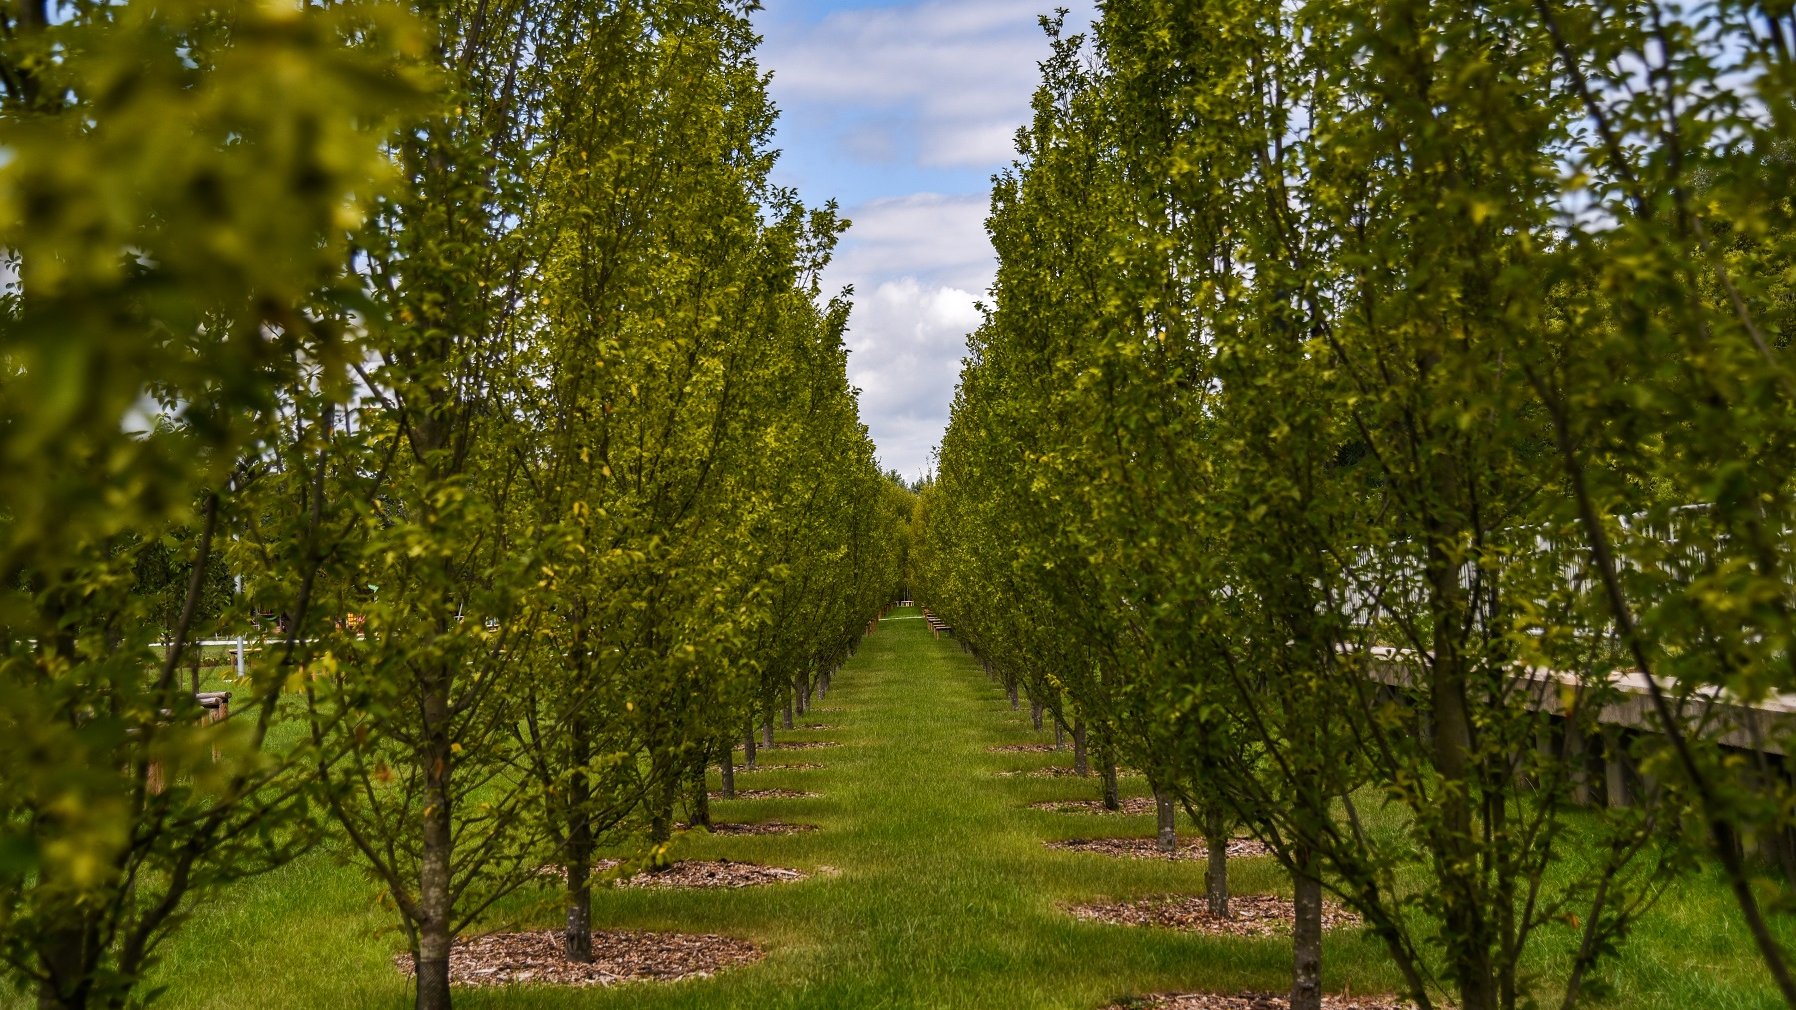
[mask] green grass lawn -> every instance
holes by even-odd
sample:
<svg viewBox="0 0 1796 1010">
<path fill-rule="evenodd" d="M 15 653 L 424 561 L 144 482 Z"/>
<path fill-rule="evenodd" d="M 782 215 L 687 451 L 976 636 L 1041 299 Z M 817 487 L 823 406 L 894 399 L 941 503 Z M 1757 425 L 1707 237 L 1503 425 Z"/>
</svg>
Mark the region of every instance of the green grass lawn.
<svg viewBox="0 0 1796 1010">
<path fill-rule="evenodd" d="M 1070 759 L 1070 755 L 990 754 L 988 745 L 1039 738 L 951 639 L 934 640 L 920 620 L 888 620 L 864 643 L 814 717 L 834 730 L 781 734 L 790 739 L 837 739 L 838 749 L 766 754 L 768 762 L 811 760 L 827 767 L 802 771 L 760 771 L 738 781 L 744 787 L 785 786 L 819 791 L 820 798 L 714 804 L 718 820 L 800 820 L 822 825 L 818 833 L 784 837 L 681 836 L 677 857 L 746 859 L 816 872 L 804 882 L 723 892 L 604 890 L 594 896 L 596 925 L 724 933 L 751 939 L 768 951 L 766 960 L 710 979 L 589 989 L 460 990 L 457 1006 L 507 1008 L 931 1008 L 1093 1008 L 1118 995 L 1167 989 L 1278 990 L 1288 985 L 1288 944 L 1277 940 L 1220 939 L 1076 922 L 1057 907 L 1067 901 L 1173 891 L 1201 893 L 1203 865 L 1128 861 L 1044 849 L 1044 838 L 1151 834 L 1152 818 L 1057 814 L 1023 809 L 1028 801 L 1096 795 L 1097 780 L 1001 778 L 992 773 Z M 182 1010 L 399 1008 L 410 1004 L 407 984 L 390 963 L 403 941 L 361 871 L 317 854 L 201 907 L 166 952 L 164 1005 Z M 1779 1006 L 1724 894 L 1712 879 L 1677 884 L 1608 975 L 1616 1007 L 1749 1010 Z M 1390 990 L 1397 980 L 1375 941 L 1357 934 L 1336 935 L 1325 944 L 1327 986 L 1359 992 Z M 506 903 L 491 928 L 554 928 L 561 917 L 556 893 L 547 887 Z M 1235 861 L 1231 880 L 1237 893 L 1289 890 L 1272 860 Z M 1143 779 L 1126 778 L 1125 792 L 1143 793 Z"/>
</svg>

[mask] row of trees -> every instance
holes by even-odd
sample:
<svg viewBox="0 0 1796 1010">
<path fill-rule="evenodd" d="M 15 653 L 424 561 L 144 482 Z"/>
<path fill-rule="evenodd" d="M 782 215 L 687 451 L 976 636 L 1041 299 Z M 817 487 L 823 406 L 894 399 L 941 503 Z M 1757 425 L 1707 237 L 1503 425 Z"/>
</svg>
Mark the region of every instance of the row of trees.
<svg viewBox="0 0 1796 1010">
<path fill-rule="evenodd" d="M 195 900 L 324 843 L 354 854 L 370 872 L 412 943 L 420 1008 L 447 1008 L 449 946 L 493 902 L 557 863 L 566 871 L 567 957 L 590 961 L 589 873 L 595 845 L 637 825 L 665 844 L 678 814 L 705 819 L 705 769 L 795 697 L 801 706 L 902 582 L 896 535 L 911 515 L 910 493 L 878 470 L 845 370 L 846 302 L 820 299 L 819 276 L 846 221 L 770 183 L 772 110 L 744 4 L 728 0 L 271 4 L 206 0 L 129 4 L 35 2 L 0 8 L 0 113 L 7 127 L 0 193 L 8 276 L 0 358 L 0 787 L 0 961 L 48 1007 L 122 1006 L 140 999 L 156 951 Z M 207 722 L 180 671 L 207 632 L 243 630 L 241 612 L 210 619 L 222 587 L 241 579 L 242 598 L 286 616 L 278 636 L 265 638 L 223 721 Z"/>
<path fill-rule="evenodd" d="M 1360 913 L 1388 950 L 1418 1005 L 1478 1010 L 1585 1001 L 1602 993 L 1600 967 L 1677 872 L 1710 859 L 1731 889 L 1773 984 L 1796 1007 L 1788 956 L 1768 925 L 1760 850 L 1785 854 L 1796 794 L 1779 756 L 1790 742 L 1722 716 L 1796 687 L 1792 371 L 1790 356 L 1792 18 L 1787 4 L 1564 0 L 1483 3 L 1110 0 L 1088 46 L 1044 21 L 1055 42 L 1014 167 L 997 180 L 988 226 L 1001 261 L 984 325 L 973 335 L 935 479 L 919 500 L 918 588 L 998 675 L 1090 735 L 1101 768 L 1137 764 L 1164 801 L 1189 808 L 1211 837 L 1211 907 L 1226 911 L 1223 836 L 1238 823 L 1266 842 L 1294 876 L 1297 914 L 1292 1007 L 1319 1007 L 1323 892 Z M 1634 775 L 1632 804 L 1584 810 L 1596 742 Z M 1623 702 L 1635 704 L 1647 734 L 1617 731 Z"/>
</svg>

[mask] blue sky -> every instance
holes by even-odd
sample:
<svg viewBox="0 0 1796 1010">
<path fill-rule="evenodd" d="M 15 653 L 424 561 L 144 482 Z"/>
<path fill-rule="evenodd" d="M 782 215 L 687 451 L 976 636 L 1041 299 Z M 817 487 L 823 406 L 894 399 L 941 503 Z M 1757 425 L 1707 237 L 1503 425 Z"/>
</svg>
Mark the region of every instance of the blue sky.
<svg viewBox="0 0 1796 1010">
<path fill-rule="evenodd" d="M 967 333 L 979 322 L 974 302 L 983 297 L 996 265 L 983 229 L 991 175 L 1010 162 L 1015 130 L 1027 120 L 1038 67 L 1048 48 L 1037 18 L 1057 5 L 1070 7 L 1069 26 L 1089 24 L 1091 0 L 766 0 L 754 23 L 764 38 L 759 62 L 773 73 L 772 95 L 782 112 L 776 144 L 783 152 L 775 177 L 815 205 L 834 197 L 853 223 L 824 282 L 830 290 L 853 284 L 856 304 L 850 332 L 850 381 L 861 389 L 861 412 L 873 435 L 883 464 L 913 478 L 925 471 L 945 425 Z"/>
</svg>

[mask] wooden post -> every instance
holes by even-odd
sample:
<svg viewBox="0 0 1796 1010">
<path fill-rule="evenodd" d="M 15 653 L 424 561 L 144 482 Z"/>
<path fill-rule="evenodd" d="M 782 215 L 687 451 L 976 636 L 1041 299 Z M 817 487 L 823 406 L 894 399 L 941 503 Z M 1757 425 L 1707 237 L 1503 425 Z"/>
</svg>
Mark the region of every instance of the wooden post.
<svg viewBox="0 0 1796 1010">
<path fill-rule="evenodd" d="M 1569 764 L 1572 784 L 1571 801 L 1578 806 L 1588 806 L 1590 802 L 1590 791 L 1588 769 L 1589 760 L 1584 734 L 1572 718 L 1567 718 L 1564 724 L 1564 760 Z"/>
<path fill-rule="evenodd" d="M 1609 808 L 1622 808 L 1631 804 L 1628 780 L 1628 756 L 1626 750 L 1626 735 L 1618 728 L 1611 727 L 1604 730 L 1603 753 L 1605 773 L 1605 801 Z"/>
</svg>

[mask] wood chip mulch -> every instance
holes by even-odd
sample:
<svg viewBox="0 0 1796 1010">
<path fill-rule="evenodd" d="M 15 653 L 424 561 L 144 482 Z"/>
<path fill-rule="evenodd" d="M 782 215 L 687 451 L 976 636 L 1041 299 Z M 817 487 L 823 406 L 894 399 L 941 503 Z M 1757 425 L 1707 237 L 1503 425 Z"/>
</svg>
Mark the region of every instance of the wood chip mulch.
<svg viewBox="0 0 1796 1010">
<path fill-rule="evenodd" d="M 986 748 L 989 753 L 1049 753 L 1055 750 L 1054 745 L 1049 743 L 1023 743 L 1015 744 L 996 745 Z"/>
<path fill-rule="evenodd" d="M 762 747 L 761 750 L 807 750 L 831 748 L 840 746 L 839 742 L 829 741 L 788 741 L 776 743 L 770 747 Z"/>
<path fill-rule="evenodd" d="M 716 935 L 619 930 L 593 930 L 594 961 L 590 964 L 571 963 L 564 958 L 561 931 L 492 934 L 457 940 L 451 952 L 449 972 L 451 985 L 478 987 L 518 985 L 598 986 L 638 980 L 670 981 L 709 976 L 722 969 L 752 963 L 764 955 L 749 941 Z M 416 972 L 410 953 L 395 956 L 394 963 L 408 977 Z"/>
<path fill-rule="evenodd" d="M 810 762 L 793 762 L 791 763 L 757 763 L 755 767 L 739 766 L 734 769 L 736 774 L 755 773 L 769 771 L 796 770 L 814 770 L 826 767 L 821 764 Z"/>
<path fill-rule="evenodd" d="M 801 728 L 806 730 L 825 731 L 833 730 L 837 728 L 834 724 L 826 723 L 805 723 Z"/>
<path fill-rule="evenodd" d="M 1031 809 L 1043 810 L 1061 813 L 1122 814 L 1132 815 L 1155 812 L 1157 808 L 1154 799 L 1150 797 L 1134 797 L 1121 799 L 1120 810 L 1115 811 L 1107 810 L 1101 800 L 1058 800 L 1044 801 L 1030 804 Z"/>
<path fill-rule="evenodd" d="M 776 820 L 760 822 L 713 822 L 708 829 L 714 835 L 755 836 L 787 835 L 805 833 L 819 830 L 817 825 L 799 822 L 786 822 Z M 682 825 L 681 830 L 692 830 L 690 826 Z"/>
<path fill-rule="evenodd" d="M 1289 1010 L 1289 999 L 1287 994 L 1257 993 L 1221 994 L 1209 993 L 1164 993 L 1120 1001 L 1109 1005 L 1103 1010 Z M 1360 996 L 1323 994 L 1322 1001 L 1323 1010 L 1413 1010 L 1413 1003 L 1396 996 Z"/>
<path fill-rule="evenodd" d="M 1209 915 L 1206 899 L 1201 895 L 1154 895 L 1127 901 L 1068 906 L 1074 918 L 1117 925 L 1150 926 L 1220 935 L 1256 937 L 1290 935 L 1295 914 L 1291 899 L 1270 895 L 1231 896 L 1229 918 L 1219 918 Z M 1324 902 L 1322 917 L 1324 930 L 1360 925 L 1359 916 L 1331 902 Z"/>
<path fill-rule="evenodd" d="M 680 860 L 659 871 L 643 870 L 618 880 L 616 886 L 624 888 L 737 888 L 800 881 L 809 875 L 799 870 L 721 859 L 717 860 Z M 616 860 L 600 860 L 594 869 L 611 870 L 622 864 Z"/>
<path fill-rule="evenodd" d="M 821 794 L 809 791 L 781 788 L 766 788 L 762 789 L 736 789 L 734 799 L 806 798 L 812 798 Z M 712 791 L 707 794 L 710 799 L 719 800 L 723 798 L 720 791 Z"/>
<path fill-rule="evenodd" d="M 1076 838 L 1048 841 L 1043 844 L 1052 849 L 1097 854 L 1120 858 L 1202 861 L 1207 860 L 1207 841 L 1201 837 L 1179 839 L 1175 854 L 1170 855 L 1159 849 L 1156 838 L 1131 837 L 1127 838 Z M 1228 846 L 1228 858 L 1249 858 L 1269 855 L 1270 851 L 1257 839 L 1236 837 L 1230 839 Z"/>
<path fill-rule="evenodd" d="M 1053 765 L 1044 768 L 1004 770 L 993 773 L 998 777 L 1061 778 L 1070 777 L 1091 778 L 1095 779 L 1101 777 L 1095 769 L 1081 775 L 1071 766 Z M 1140 777 L 1141 773 L 1128 770 L 1119 769 L 1117 778 L 1129 778 Z"/>
</svg>

